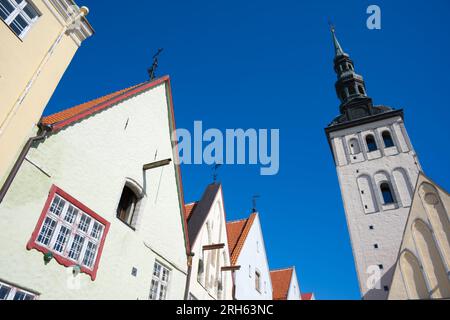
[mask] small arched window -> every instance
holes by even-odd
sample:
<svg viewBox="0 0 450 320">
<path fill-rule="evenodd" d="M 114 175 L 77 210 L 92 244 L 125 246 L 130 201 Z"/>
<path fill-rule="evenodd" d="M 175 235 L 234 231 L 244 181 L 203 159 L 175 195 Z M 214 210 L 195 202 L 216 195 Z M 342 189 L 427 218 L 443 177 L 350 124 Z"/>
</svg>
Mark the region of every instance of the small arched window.
<svg viewBox="0 0 450 320">
<path fill-rule="evenodd" d="M 363 86 L 361 85 L 358 86 L 359 94 L 364 95 L 365 95 L 365 91 Z"/>
<path fill-rule="evenodd" d="M 117 210 L 117 216 L 120 220 L 128 225 L 128 226 L 133 227 L 134 217 L 136 209 L 137 204 L 139 199 L 133 190 L 126 184 L 123 189 L 122 193 Z"/>
<path fill-rule="evenodd" d="M 354 86 L 350 86 L 349 85 L 348 90 L 350 97 L 351 95 L 355 95 L 356 94 L 356 90 Z"/>
<path fill-rule="evenodd" d="M 373 135 L 367 135 L 366 138 L 366 142 L 368 149 L 369 152 L 372 152 L 378 150 L 377 145 L 375 141 L 375 139 Z"/>
<path fill-rule="evenodd" d="M 392 147 L 394 146 L 394 142 L 391 135 L 389 131 L 384 131 L 382 134 L 383 141 L 386 148 Z"/>
<path fill-rule="evenodd" d="M 394 197 L 391 189 L 388 183 L 386 182 L 385 182 L 380 185 L 380 189 L 383 197 L 384 204 L 390 204 L 395 203 Z"/>
<path fill-rule="evenodd" d="M 356 155 L 354 154 L 359 154 L 361 152 L 358 140 L 355 138 L 351 138 L 349 142 L 350 150 L 351 154 Z"/>
</svg>

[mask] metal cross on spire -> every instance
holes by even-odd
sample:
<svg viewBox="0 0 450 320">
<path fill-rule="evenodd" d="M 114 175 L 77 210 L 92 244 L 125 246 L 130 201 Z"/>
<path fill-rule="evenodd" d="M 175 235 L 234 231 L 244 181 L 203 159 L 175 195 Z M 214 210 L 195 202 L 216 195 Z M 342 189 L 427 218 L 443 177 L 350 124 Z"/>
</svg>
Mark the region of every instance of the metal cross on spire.
<svg viewBox="0 0 450 320">
<path fill-rule="evenodd" d="M 218 175 L 218 171 L 217 173 L 218 169 L 223 165 L 221 164 L 215 164 L 213 167 L 213 183 L 216 183 Z"/>
<path fill-rule="evenodd" d="M 252 204 L 253 206 L 252 211 L 253 213 L 257 212 L 257 199 L 261 197 L 258 195 L 253 195 L 252 198 Z"/>
<path fill-rule="evenodd" d="M 151 81 L 155 79 L 156 68 L 157 70 L 158 64 L 158 58 L 161 53 L 163 50 L 163 48 L 159 48 L 157 52 L 153 56 L 153 61 L 152 66 L 148 69 L 148 73 Z"/>
<path fill-rule="evenodd" d="M 336 57 L 345 55 L 345 53 L 342 48 L 336 36 L 335 30 L 335 26 L 333 25 L 331 21 L 329 21 L 330 30 L 332 34 L 332 37 L 335 50 L 335 55 Z"/>
</svg>

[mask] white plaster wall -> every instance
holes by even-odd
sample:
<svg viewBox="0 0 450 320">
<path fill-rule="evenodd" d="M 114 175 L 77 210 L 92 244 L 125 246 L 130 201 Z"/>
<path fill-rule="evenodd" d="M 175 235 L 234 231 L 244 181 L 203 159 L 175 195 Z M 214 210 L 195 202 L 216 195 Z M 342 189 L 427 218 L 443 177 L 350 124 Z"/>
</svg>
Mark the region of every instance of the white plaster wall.
<svg viewBox="0 0 450 320">
<path fill-rule="evenodd" d="M 337 131 L 330 134 L 333 150 L 335 157 L 338 177 L 348 225 L 362 296 L 366 299 L 386 299 L 388 292 L 384 292 L 384 285 L 390 286 L 394 267 L 409 209 L 410 203 L 402 203 L 401 198 L 405 199 L 405 194 L 414 188 L 420 169 L 420 165 L 405 130 L 401 117 L 391 118 Z M 379 185 L 384 175 L 389 177 L 397 203 L 393 205 L 383 205 Z M 366 284 L 368 279 L 373 273 L 368 272 L 368 267 L 382 265 L 380 289 L 374 290 L 369 290 Z M 375 196 L 373 207 L 366 199 L 370 190 L 368 190 L 362 195 L 357 182 L 357 178 L 363 176 L 370 176 L 372 181 L 372 190 Z M 362 153 L 355 158 L 349 151 L 348 140 L 356 136 L 358 137 Z M 396 183 L 393 172 L 400 167 L 409 177 L 409 188 L 403 183 Z M 364 138 L 369 134 L 374 134 L 379 150 L 369 153 Z M 395 143 L 394 147 L 384 148 L 381 135 L 384 130 L 389 130 Z M 373 246 L 378 244 L 378 250 Z M 373 226 L 373 231 L 368 227 Z"/>
<path fill-rule="evenodd" d="M 295 268 L 294 267 L 293 271 L 290 285 L 287 297 L 287 300 L 301 300 L 301 292 L 299 283 Z"/>
<path fill-rule="evenodd" d="M 207 217 L 199 233 L 197 238 L 192 246 L 191 251 L 194 255 L 192 261 L 192 272 L 190 280 L 189 289 L 190 294 L 199 300 L 232 300 L 232 293 L 233 283 L 231 271 L 221 271 L 222 267 L 230 266 L 230 258 L 226 229 L 226 221 L 222 193 L 220 188 L 214 200 Z M 223 291 L 222 296 L 218 296 L 217 287 L 207 286 L 205 279 L 208 260 L 208 251 L 203 251 L 204 245 L 218 244 L 225 243 L 224 249 L 217 250 L 218 254 L 216 262 L 216 280 L 221 274 L 223 281 Z M 199 277 L 199 259 L 204 255 L 204 270 L 203 275 Z M 207 223 L 214 224 L 209 237 Z"/>
<path fill-rule="evenodd" d="M 50 136 L 46 141 L 30 151 L 27 158 L 35 164 L 25 161 L 15 180 L 0 207 L 0 240 L 2 247 L 0 254 L 0 278 L 40 293 L 40 299 L 148 299 L 155 255 L 145 244 L 161 255 L 159 259 L 171 269 L 171 279 L 167 299 L 183 299 L 187 268 L 181 215 L 175 177 L 175 168 L 173 164 L 143 172 L 143 164 L 166 158 L 173 158 L 170 140 L 169 119 L 165 85 L 162 84 Z M 68 289 L 67 282 L 71 280 L 70 270 L 53 260 L 46 266 L 43 261 L 43 254 L 35 250 L 27 251 L 25 247 L 35 227 L 52 184 L 58 186 L 111 223 L 100 261 L 96 280 L 92 282 L 88 276 L 81 274 L 77 277 L 82 283 L 80 290 Z M 146 194 L 145 203 L 139 213 L 139 222 L 135 232 L 116 218 L 116 209 L 127 176 L 142 186 Z M 138 269 L 137 278 L 130 275 L 133 267 Z"/>
<path fill-rule="evenodd" d="M 259 215 L 256 215 L 243 247 L 237 261 L 237 265 L 241 266 L 241 270 L 235 271 L 235 279 L 236 291 L 235 295 L 237 300 L 272 300 L 272 287 L 270 273 L 260 221 Z M 259 293 L 255 286 L 255 269 L 260 272 L 261 280 L 261 289 Z"/>
</svg>

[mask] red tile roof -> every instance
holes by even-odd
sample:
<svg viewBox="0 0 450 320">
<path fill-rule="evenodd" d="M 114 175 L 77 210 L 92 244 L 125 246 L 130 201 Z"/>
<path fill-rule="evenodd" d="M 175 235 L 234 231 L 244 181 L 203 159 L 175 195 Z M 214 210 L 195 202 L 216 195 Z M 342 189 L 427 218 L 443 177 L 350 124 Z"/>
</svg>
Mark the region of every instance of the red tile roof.
<svg viewBox="0 0 450 320">
<path fill-rule="evenodd" d="M 252 213 L 249 218 L 237 221 L 227 222 L 227 231 L 228 245 L 229 247 L 231 264 L 236 265 L 237 260 L 247 237 L 254 220 L 256 217 L 256 213 Z"/>
<path fill-rule="evenodd" d="M 169 80 L 169 76 L 165 76 L 150 82 L 144 82 L 125 89 L 120 90 L 115 92 L 90 101 L 81 104 L 45 117 L 41 119 L 41 123 L 45 125 L 50 125 L 53 127 L 53 131 L 63 128 L 75 122 L 83 119 L 93 114 L 123 101 L 128 98 L 148 89 L 156 86 Z"/>
<path fill-rule="evenodd" d="M 303 293 L 305 294 L 301 294 L 301 299 L 304 300 L 314 300 L 314 294 L 312 293 Z"/>
<path fill-rule="evenodd" d="M 198 203 L 198 202 L 199 201 L 187 204 L 184 206 L 185 210 L 185 217 L 186 221 L 189 220 L 189 219 L 191 216 Z"/>
<path fill-rule="evenodd" d="M 287 300 L 288 293 L 290 285 L 293 272 L 293 267 L 285 269 L 278 270 L 274 270 L 270 272 L 272 284 L 273 294 L 273 300 Z"/>
</svg>

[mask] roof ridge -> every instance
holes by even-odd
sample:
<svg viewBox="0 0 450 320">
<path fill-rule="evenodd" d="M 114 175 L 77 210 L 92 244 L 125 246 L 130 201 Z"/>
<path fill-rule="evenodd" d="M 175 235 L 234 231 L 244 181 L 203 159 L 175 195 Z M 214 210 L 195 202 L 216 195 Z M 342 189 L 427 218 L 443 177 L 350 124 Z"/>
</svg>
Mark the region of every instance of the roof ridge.
<svg viewBox="0 0 450 320">
<path fill-rule="evenodd" d="M 292 267 L 288 267 L 279 269 L 273 269 L 269 271 L 271 272 L 278 272 L 282 271 L 293 270 L 294 268 L 294 266 L 290 266 Z"/>
<path fill-rule="evenodd" d="M 232 251 L 231 256 L 231 261 L 233 266 L 236 263 L 242 249 L 245 243 L 245 241 L 247 237 L 254 220 L 255 220 L 256 215 L 252 213 L 247 219 L 245 219 L 241 220 L 241 222 L 245 220 L 244 226 L 243 226 L 241 231 L 236 242 L 236 244 Z"/>
<path fill-rule="evenodd" d="M 169 80 L 169 76 L 164 76 L 152 81 L 147 80 L 147 81 L 136 84 L 130 87 L 119 90 L 82 103 L 66 109 L 61 110 L 55 113 L 42 118 L 40 121 L 42 124 L 51 126 L 54 129 L 51 131 L 57 131 L 73 123 L 86 118 L 97 113 L 107 108 L 118 104 L 129 98 L 131 98 L 141 93 L 146 90 L 157 86 Z"/>
<path fill-rule="evenodd" d="M 52 125 L 56 125 L 62 122 L 70 119 L 75 117 L 81 113 L 89 111 L 101 104 L 106 103 L 117 97 L 141 86 L 147 83 L 148 82 L 143 82 L 132 86 L 109 93 L 93 99 L 88 100 L 66 109 L 61 110 L 53 114 L 51 114 L 43 118 L 43 122 L 46 119 L 68 111 L 72 109 L 78 108 L 82 106 L 98 100 L 100 100 L 91 106 L 85 109 L 80 110 L 80 111 L 75 113 L 69 117 L 55 122 L 51 123 Z M 100 101 L 101 99 L 108 97 L 105 101 Z"/>
</svg>

